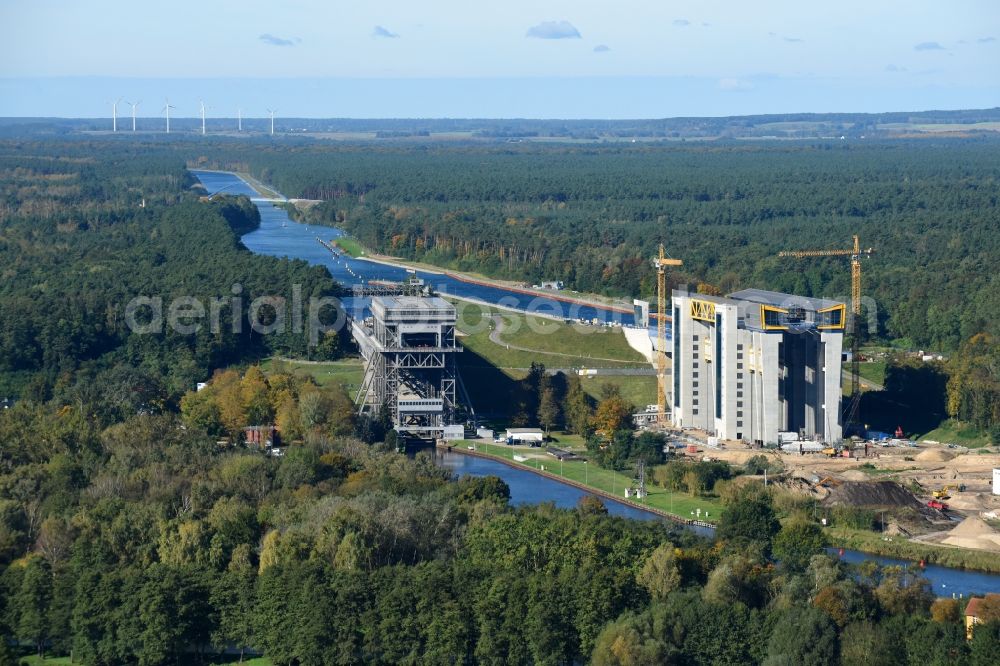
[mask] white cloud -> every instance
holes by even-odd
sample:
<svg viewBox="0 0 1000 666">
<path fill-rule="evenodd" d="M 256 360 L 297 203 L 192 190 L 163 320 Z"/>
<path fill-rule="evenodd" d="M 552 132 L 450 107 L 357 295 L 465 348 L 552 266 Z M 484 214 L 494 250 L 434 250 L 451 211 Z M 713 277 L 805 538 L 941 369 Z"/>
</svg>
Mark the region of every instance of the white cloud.
<svg viewBox="0 0 1000 666">
<path fill-rule="evenodd" d="M 611 51 L 610 47 L 604 44 L 599 44 L 594 47 L 593 50 L 596 53 L 603 53 Z"/>
<path fill-rule="evenodd" d="M 526 37 L 542 39 L 580 39 L 581 35 L 577 28 L 567 21 L 563 20 L 557 21 L 545 21 L 529 28 L 526 34 Z"/>
<path fill-rule="evenodd" d="M 280 37 L 266 33 L 259 35 L 258 39 L 266 44 L 274 46 L 284 47 L 293 46 L 301 42 L 301 39 L 294 37 L 289 39 Z"/>
<path fill-rule="evenodd" d="M 755 87 L 752 82 L 742 79 L 734 78 L 723 78 L 718 81 L 718 86 L 720 90 L 739 92 L 753 90 Z"/>
<path fill-rule="evenodd" d="M 384 27 L 380 25 L 376 25 L 372 32 L 372 36 L 378 38 L 388 38 L 392 39 L 401 37 L 400 35 L 391 31 Z"/>
<path fill-rule="evenodd" d="M 944 50 L 944 47 L 939 43 L 935 41 L 929 41 L 927 42 L 918 43 L 914 46 L 914 50 L 920 51 Z"/>
<path fill-rule="evenodd" d="M 672 22 L 675 27 L 686 27 L 690 25 L 690 21 L 686 19 L 676 19 Z"/>
</svg>

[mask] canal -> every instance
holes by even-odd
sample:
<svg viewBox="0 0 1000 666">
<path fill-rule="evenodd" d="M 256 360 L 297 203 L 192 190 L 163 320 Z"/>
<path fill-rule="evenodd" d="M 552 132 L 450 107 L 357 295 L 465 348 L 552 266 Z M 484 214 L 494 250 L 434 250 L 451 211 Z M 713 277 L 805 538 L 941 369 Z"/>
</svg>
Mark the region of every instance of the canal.
<svg viewBox="0 0 1000 666">
<path fill-rule="evenodd" d="M 311 264 L 326 266 L 335 280 L 347 286 L 375 279 L 401 281 L 408 277 L 406 269 L 343 256 L 336 257 L 316 241 L 317 236 L 329 241 L 342 236 L 343 232 L 336 228 L 295 223 L 288 218 L 287 212 L 269 201 L 255 201 L 261 216 L 260 228 L 242 236 L 242 243 L 254 253 L 304 260 Z M 633 315 L 591 305 L 573 304 L 496 287 L 461 281 L 439 273 L 418 270 L 416 274 L 442 294 L 474 299 L 515 309 L 540 312 L 563 318 L 608 321 L 633 324 Z M 567 484 L 495 461 L 456 453 L 438 453 L 438 462 L 454 471 L 457 475 L 496 476 L 504 480 L 511 488 L 511 503 L 515 505 L 551 502 L 562 508 L 573 508 L 586 492 Z M 930 565 L 923 570 L 938 596 L 952 596 L 1000 592 L 1000 575 L 988 574 Z M 259 194 L 235 174 L 215 171 L 191 170 L 211 195 L 224 190 L 228 194 L 242 194 L 259 200 Z M 603 499 L 611 514 L 639 520 L 664 520 L 659 516 L 619 502 Z M 884 564 L 916 566 L 913 562 L 875 556 L 848 550 L 841 556 L 850 564 L 872 559 Z M 364 304 L 349 301 L 344 303 L 349 311 L 361 309 Z M 703 535 L 711 535 L 711 529 L 691 527 Z"/>
<path fill-rule="evenodd" d="M 219 192 L 236 195 L 242 194 L 254 198 L 261 215 L 261 227 L 241 237 L 243 244 L 253 252 L 266 255 L 295 258 L 326 267 L 334 279 L 346 286 L 365 283 L 374 280 L 405 281 L 409 276 L 408 269 L 342 255 L 336 256 L 318 242 L 317 237 L 329 241 L 344 236 L 343 232 L 337 228 L 296 223 L 290 220 L 286 211 L 272 202 L 260 199 L 259 194 L 235 174 L 215 171 L 191 170 L 210 195 Z M 633 325 L 634 315 L 614 309 L 587 304 L 567 302 L 511 289 L 460 280 L 442 273 L 417 270 L 415 274 L 440 293 L 564 319 L 609 322 Z M 348 298 L 345 302 L 349 314 L 355 314 L 365 304 Z"/>
<path fill-rule="evenodd" d="M 439 464 L 453 470 L 457 475 L 486 476 L 497 476 L 506 482 L 510 488 L 512 506 L 550 502 L 561 508 L 574 508 L 580 498 L 589 494 L 577 488 L 543 476 L 496 461 L 460 453 L 436 451 L 435 455 Z M 944 597 L 1000 592 L 1000 575 L 954 569 L 929 564 L 923 569 L 923 573 L 931 583 L 935 594 Z M 666 520 L 659 516 L 636 507 L 602 498 L 610 514 L 640 520 Z M 871 555 L 846 549 L 841 558 L 851 564 L 857 564 L 866 560 L 875 560 L 885 565 L 897 565 L 905 567 L 918 567 L 916 563 L 908 561 Z M 696 526 L 688 526 L 702 536 L 712 536 L 715 530 Z M 834 555 L 839 555 L 839 550 L 832 548 L 828 551 Z"/>
</svg>

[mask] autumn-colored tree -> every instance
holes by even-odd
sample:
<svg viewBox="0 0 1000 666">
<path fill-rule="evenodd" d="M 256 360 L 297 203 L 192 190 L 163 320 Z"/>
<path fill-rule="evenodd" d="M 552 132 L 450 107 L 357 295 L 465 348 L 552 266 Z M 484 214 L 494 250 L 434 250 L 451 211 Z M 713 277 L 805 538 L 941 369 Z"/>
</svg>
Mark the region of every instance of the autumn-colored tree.
<svg viewBox="0 0 1000 666">
<path fill-rule="evenodd" d="M 599 402 L 593 421 L 594 428 L 607 438 L 611 438 L 617 431 L 631 428 L 633 407 L 618 395 L 613 395 Z"/>
<path fill-rule="evenodd" d="M 960 605 L 957 599 L 943 598 L 937 598 L 931 605 L 930 609 L 932 620 L 939 623 L 954 623 L 960 621 L 962 616 Z"/>
<path fill-rule="evenodd" d="M 269 424 L 273 421 L 274 411 L 271 406 L 268 381 L 258 366 L 252 366 L 246 372 L 240 383 L 240 396 L 248 422 L 244 425 L 258 425 Z"/>
</svg>

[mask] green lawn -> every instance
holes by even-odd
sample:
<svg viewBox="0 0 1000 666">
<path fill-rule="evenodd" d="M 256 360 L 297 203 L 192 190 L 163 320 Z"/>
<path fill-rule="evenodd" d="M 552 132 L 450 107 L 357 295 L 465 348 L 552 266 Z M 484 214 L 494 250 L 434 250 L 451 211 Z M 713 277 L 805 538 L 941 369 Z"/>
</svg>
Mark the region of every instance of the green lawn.
<svg viewBox="0 0 1000 666">
<path fill-rule="evenodd" d="M 970 448 L 979 448 L 992 445 L 988 434 L 973 427 L 950 418 L 938 426 L 939 427 L 919 437 L 920 440 L 928 440 L 956 444 Z"/>
<path fill-rule="evenodd" d="M 334 240 L 333 243 L 336 247 L 346 254 L 352 257 L 358 257 L 365 254 L 364 248 L 353 238 L 347 236 L 343 236 Z"/>
<path fill-rule="evenodd" d="M 510 313 L 503 313 L 504 330 L 500 338 L 504 342 L 535 350 L 574 355 L 583 358 L 609 359 L 628 362 L 638 367 L 649 366 L 648 362 L 635 350 L 629 346 L 624 335 L 620 329 L 574 324 L 566 324 L 539 317 L 534 317 Z"/>
<path fill-rule="evenodd" d="M 457 448 L 473 445 L 478 452 L 496 458 L 507 460 L 531 469 L 540 469 L 544 466 L 544 471 L 608 493 L 625 502 L 624 489 L 635 484 L 634 475 L 630 472 L 625 473 L 604 469 L 595 464 L 581 461 L 566 461 L 561 463 L 539 449 L 491 443 L 484 440 L 471 440 L 455 444 Z M 695 518 L 698 510 L 702 512 L 700 518 L 715 523 L 721 512 L 721 503 L 715 498 L 695 497 L 686 493 L 672 492 L 658 487 L 647 477 L 648 496 L 642 500 L 629 502 L 638 506 L 649 506 L 685 518 Z M 514 454 L 532 456 L 527 462 L 520 463 L 513 460 Z M 566 436 L 555 435 L 560 440 Z M 562 442 L 555 446 L 566 446 Z"/>
<path fill-rule="evenodd" d="M 595 329 L 591 332 L 583 332 L 584 327 L 506 311 L 495 310 L 483 305 L 459 301 L 455 304 L 459 313 L 458 326 L 462 345 L 476 353 L 493 366 L 503 369 L 522 369 L 530 367 L 532 362 L 540 362 L 548 367 L 627 368 L 649 367 L 648 363 L 636 352 L 629 348 L 622 332 L 614 329 Z M 499 345 L 489 339 L 494 326 L 490 318 L 494 314 L 501 314 L 505 322 L 505 329 Z M 533 351 L 521 351 L 507 346 L 524 347 Z M 595 360 L 595 355 L 612 360 Z"/>
<path fill-rule="evenodd" d="M 886 362 L 882 361 L 875 361 L 871 362 L 865 362 L 859 363 L 859 374 L 864 379 L 881 385 L 884 383 L 886 366 Z"/>
<path fill-rule="evenodd" d="M 655 376 L 595 376 L 581 378 L 583 387 L 586 393 L 597 400 L 601 399 L 601 389 L 604 384 L 610 384 L 618 387 L 622 397 L 640 411 L 647 405 L 656 403 L 657 392 Z"/>
<path fill-rule="evenodd" d="M 518 402 L 516 382 L 523 378 L 532 362 L 544 364 L 547 368 L 575 368 L 650 367 L 639 354 L 629 348 L 621 330 L 595 328 L 593 332 L 580 332 L 577 326 L 504 311 L 503 316 L 508 323 L 515 321 L 521 330 L 511 336 L 502 337 L 503 345 L 496 344 L 490 338 L 493 324 L 490 316 L 498 311 L 481 304 L 458 301 L 460 341 L 466 351 L 458 358 L 460 372 L 474 404 L 479 411 L 494 412 L 498 404 L 511 405 Z M 616 385 L 625 399 L 640 408 L 656 401 L 656 381 L 654 376 L 598 376 L 583 379 L 584 390 L 594 398 L 600 398 L 601 388 L 606 383 Z M 507 348 L 506 342 L 542 351 L 557 350 L 561 355 L 524 351 Z M 618 360 L 599 361 L 592 358 L 595 354 Z M 527 329 L 529 319 L 536 330 Z"/>
<path fill-rule="evenodd" d="M 265 373 L 278 372 L 288 372 L 300 376 L 311 375 L 318 385 L 338 384 L 344 387 L 349 393 L 358 389 L 363 378 L 363 364 L 361 358 L 348 358 L 331 362 L 312 362 L 276 359 L 272 358 L 264 361 L 260 366 Z"/>
</svg>

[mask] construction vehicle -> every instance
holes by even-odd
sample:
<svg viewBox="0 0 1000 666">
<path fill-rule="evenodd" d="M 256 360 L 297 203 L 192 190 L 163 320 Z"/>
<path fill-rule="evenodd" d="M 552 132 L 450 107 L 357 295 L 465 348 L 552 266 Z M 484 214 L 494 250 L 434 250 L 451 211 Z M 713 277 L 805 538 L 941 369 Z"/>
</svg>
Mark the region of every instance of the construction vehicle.
<svg viewBox="0 0 1000 666">
<path fill-rule="evenodd" d="M 943 489 L 936 490 L 932 492 L 933 497 L 939 500 L 950 499 L 950 495 L 948 492 L 947 488 L 941 488 Z"/>
<path fill-rule="evenodd" d="M 840 454 L 840 450 L 835 447 L 828 447 L 822 450 L 822 454 L 832 458 L 832 457 L 836 457 Z"/>
<path fill-rule="evenodd" d="M 841 486 L 843 482 L 838 479 L 828 476 L 819 480 L 815 485 L 830 488 Z"/>
<path fill-rule="evenodd" d="M 952 484 L 943 486 L 943 490 L 948 491 L 952 491 L 965 492 L 966 488 L 965 484 Z"/>
<path fill-rule="evenodd" d="M 852 318 L 851 401 L 844 411 L 845 417 L 844 421 L 845 425 L 855 423 L 861 394 L 859 369 L 860 357 L 859 349 L 860 341 L 861 287 L 861 257 L 871 257 L 876 251 L 872 248 L 861 250 L 858 235 L 853 235 L 853 248 L 841 250 L 819 250 L 785 251 L 779 252 L 778 257 L 793 257 L 797 258 L 816 257 L 851 256 L 852 290 L 851 306 Z"/>
<path fill-rule="evenodd" d="M 927 506 L 931 508 L 936 509 L 943 511 L 948 510 L 948 504 L 945 503 L 938 500 L 931 500 L 927 502 Z"/>
<path fill-rule="evenodd" d="M 657 273 L 657 311 L 655 315 L 657 322 L 657 347 L 656 351 L 657 365 L 657 403 L 658 409 L 657 422 L 662 427 L 667 427 L 668 423 L 666 413 L 666 321 L 668 317 L 666 303 L 666 275 L 667 267 L 683 265 L 682 260 L 667 258 L 664 247 L 661 243 L 659 247 L 659 256 L 654 258 L 653 263 Z"/>
</svg>

